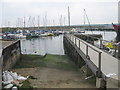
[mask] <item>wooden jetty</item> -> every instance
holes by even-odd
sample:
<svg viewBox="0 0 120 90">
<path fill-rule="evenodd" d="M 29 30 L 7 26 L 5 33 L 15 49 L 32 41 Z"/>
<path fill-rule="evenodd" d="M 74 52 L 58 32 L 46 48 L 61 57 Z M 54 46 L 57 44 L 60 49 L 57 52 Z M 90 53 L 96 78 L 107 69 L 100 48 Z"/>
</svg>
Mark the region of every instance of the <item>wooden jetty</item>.
<svg viewBox="0 0 120 90">
<path fill-rule="evenodd" d="M 119 86 L 120 76 L 119 76 L 120 74 L 118 68 L 119 70 L 120 61 L 120 60 L 119 60 L 111 55 L 105 52 L 89 43 L 79 38 L 74 35 L 70 34 L 66 34 L 64 37 L 64 45 L 65 51 L 68 55 L 72 57 L 76 64 L 80 67 L 84 66 L 85 64 L 88 68 L 87 72 L 87 76 L 89 76 L 93 74 L 96 76 L 96 87 L 99 88 L 118 88 Z M 88 73 L 91 71 L 93 73 Z"/>
</svg>

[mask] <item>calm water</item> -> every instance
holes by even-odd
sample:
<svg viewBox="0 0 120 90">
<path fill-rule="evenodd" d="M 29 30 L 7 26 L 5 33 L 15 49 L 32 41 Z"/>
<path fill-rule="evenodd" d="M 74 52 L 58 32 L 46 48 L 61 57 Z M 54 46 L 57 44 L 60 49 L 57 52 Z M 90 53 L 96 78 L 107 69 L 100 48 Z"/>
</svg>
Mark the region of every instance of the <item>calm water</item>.
<svg viewBox="0 0 120 90">
<path fill-rule="evenodd" d="M 23 39 L 21 40 L 22 54 L 32 54 L 45 55 L 46 53 L 49 54 L 64 55 L 63 39 L 63 35 L 59 35 L 61 36 L 51 37 L 44 37 L 29 39 Z M 116 32 L 110 31 L 112 32 L 109 32 L 105 31 L 107 32 L 101 31 L 95 31 L 92 33 L 97 34 L 101 34 L 103 35 L 103 39 L 106 40 L 114 40 L 114 39 L 116 36 Z M 92 32 L 90 31 L 85 32 L 88 34 L 88 33 L 91 34 Z"/>
<path fill-rule="evenodd" d="M 108 31 L 110 32 L 106 31 L 96 31 L 90 32 L 92 31 L 87 31 L 86 34 L 101 34 L 102 35 L 104 40 L 110 40 L 108 41 L 113 40 L 114 40 L 116 36 L 116 32 L 114 31 Z"/>
<path fill-rule="evenodd" d="M 26 40 L 28 39 L 22 39 L 21 41 L 22 53 L 25 54 L 32 54 L 45 55 L 46 53 L 49 54 L 64 55 L 63 42 L 63 35 L 58 35 L 60 36 L 52 37 L 42 37 L 30 39 Z"/>
</svg>

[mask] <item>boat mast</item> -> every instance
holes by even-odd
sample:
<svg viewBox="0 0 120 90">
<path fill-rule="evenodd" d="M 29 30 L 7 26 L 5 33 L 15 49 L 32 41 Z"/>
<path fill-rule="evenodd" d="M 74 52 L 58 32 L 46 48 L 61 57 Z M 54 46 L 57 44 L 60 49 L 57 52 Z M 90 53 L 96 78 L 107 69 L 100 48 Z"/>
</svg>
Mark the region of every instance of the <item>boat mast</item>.
<svg viewBox="0 0 120 90">
<path fill-rule="evenodd" d="M 70 27 L 70 16 L 69 5 L 68 7 L 68 23 Z"/>
<path fill-rule="evenodd" d="M 39 15 L 38 17 L 38 30 L 40 26 L 39 19 Z"/>
<path fill-rule="evenodd" d="M 86 13 L 85 9 L 84 8 L 84 12 L 88 22 L 91 32 L 93 33 L 92 30 L 90 23 L 90 22 Z"/>
<path fill-rule="evenodd" d="M 62 26 L 62 14 L 60 17 L 60 21 L 58 22 L 60 22 L 60 26 Z"/>
<path fill-rule="evenodd" d="M 25 19 L 25 15 L 24 18 L 24 31 L 25 29 L 25 22 L 26 24 Z"/>
<path fill-rule="evenodd" d="M 85 30 L 85 8 L 84 10 L 84 32 Z"/>
</svg>

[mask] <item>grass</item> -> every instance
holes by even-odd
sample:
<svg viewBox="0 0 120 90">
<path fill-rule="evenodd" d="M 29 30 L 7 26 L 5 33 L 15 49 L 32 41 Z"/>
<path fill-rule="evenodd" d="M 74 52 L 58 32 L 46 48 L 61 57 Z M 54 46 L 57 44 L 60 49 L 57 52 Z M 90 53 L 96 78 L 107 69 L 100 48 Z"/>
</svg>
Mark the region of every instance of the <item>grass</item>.
<svg viewBox="0 0 120 90">
<path fill-rule="evenodd" d="M 43 62 L 42 64 L 43 60 L 39 55 L 22 55 L 22 60 L 21 60 L 16 64 L 14 68 L 33 68 L 37 67 L 42 66 Z"/>
<path fill-rule="evenodd" d="M 42 67 L 46 67 L 55 68 L 69 70 L 77 70 L 78 67 L 71 61 L 70 62 L 70 58 L 68 56 L 64 55 L 53 55 L 49 54 L 44 57 L 45 58 L 38 56 L 40 55 L 22 55 L 22 60 L 17 63 L 14 68 L 29 68 Z"/>
<path fill-rule="evenodd" d="M 87 81 L 93 85 L 95 86 L 96 84 L 96 79 L 97 78 L 93 77 L 87 80 Z"/>
<path fill-rule="evenodd" d="M 77 70 L 78 67 L 72 62 L 71 62 L 69 57 L 65 55 L 54 55 L 48 54 L 44 59 L 44 63 L 46 66 L 47 67 L 55 68 L 69 70 Z"/>
<path fill-rule="evenodd" d="M 29 84 L 31 83 L 27 80 L 23 82 L 23 85 L 18 89 L 21 90 L 28 88 L 31 89 L 29 88 L 34 88 Z"/>
</svg>

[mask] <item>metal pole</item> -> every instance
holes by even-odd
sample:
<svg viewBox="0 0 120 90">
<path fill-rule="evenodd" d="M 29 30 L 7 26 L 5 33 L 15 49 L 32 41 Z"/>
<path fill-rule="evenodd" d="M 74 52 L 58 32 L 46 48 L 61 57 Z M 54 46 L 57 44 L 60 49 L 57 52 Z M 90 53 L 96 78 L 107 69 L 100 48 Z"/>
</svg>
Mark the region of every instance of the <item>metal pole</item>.
<svg viewBox="0 0 120 90">
<path fill-rule="evenodd" d="M 88 59 L 88 45 L 86 45 L 86 56 Z"/>
<path fill-rule="evenodd" d="M 99 54 L 99 58 L 98 61 L 99 59 L 98 63 L 99 61 L 98 66 L 98 77 L 101 77 L 101 53 L 103 52 L 100 52 Z"/>
<path fill-rule="evenodd" d="M 80 39 L 79 41 L 79 50 L 80 48 Z"/>
<path fill-rule="evenodd" d="M 40 26 L 39 19 L 39 15 L 38 17 L 38 30 Z"/>
<path fill-rule="evenodd" d="M 102 40 L 100 38 L 100 49 L 103 48 Z"/>
<path fill-rule="evenodd" d="M 76 36 L 75 38 L 75 46 L 76 44 Z"/>
</svg>

